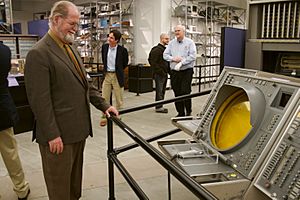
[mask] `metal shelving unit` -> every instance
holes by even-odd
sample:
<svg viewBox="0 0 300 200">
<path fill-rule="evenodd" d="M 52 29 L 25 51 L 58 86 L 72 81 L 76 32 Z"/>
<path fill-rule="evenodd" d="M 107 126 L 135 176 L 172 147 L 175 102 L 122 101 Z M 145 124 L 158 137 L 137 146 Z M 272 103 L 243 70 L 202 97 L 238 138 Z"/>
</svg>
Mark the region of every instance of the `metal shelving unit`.
<svg viewBox="0 0 300 200">
<path fill-rule="evenodd" d="M 0 34 L 12 34 L 13 32 L 13 20 L 12 9 L 12 5 L 11 0 L 0 0 Z"/>
<path fill-rule="evenodd" d="M 78 5 L 81 11 L 80 30 L 79 30 L 77 39 L 78 45 L 78 49 L 80 53 L 83 58 L 85 63 L 97 63 L 97 64 L 101 62 L 101 46 L 106 42 L 107 38 L 107 34 L 113 29 L 118 29 L 122 34 L 122 41 L 120 41 L 120 44 L 125 46 L 128 50 L 130 57 L 131 64 L 134 60 L 133 49 L 134 46 L 133 41 L 133 30 L 134 8 L 134 0 L 117 0 L 113 1 L 96 1 Z M 88 71 L 94 70 L 92 66 L 92 69 L 88 69 Z"/>
<path fill-rule="evenodd" d="M 38 40 L 39 39 L 37 35 L 32 35 L 12 34 L 0 34 L 0 41 L 1 41 L 10 48 L 11 52 L 12 59 L 25 59 L 28 52 L 35 44 Z"/>
<path fill-rule="evenodd" d="M 103 67 L 101 55 L 101 47 L 107 40 L 107 36 L 111 30 L 118 29 L 122 34 L 122 39 L 119 44 L 124 46 L 127 48 L 129 55 L 129 65 L 135 62 L 133 50 L 134 46 L 133 22 L 135 18 L 134 14 L 135 14 L 134 0 L 108 0 L 106 1 L 93 1 L 78 5 L 81 14 L 80 25 L 77 38 L 78 50 L 80 53 L 84 63 L 86 70 L 94 80 L 99 90 L 101 90 L 102 75 Z"/>
<path fill-rule="evenodd" d="M 194 70 L 194 79 L 193 83 L 211 82 L 216 80 L 216 78 L 220 73 L 220 63 L 221 31 L 221 27 L 227 26 L 234 27 L 245 28 L 245 19 L 246 13 L 244 8 L 240 8 L 216 1 L 206 0 L 171 0 L 171 15 L 170 32 L 173 36 L 172 28 L 178 24 L 186 25 L 186 36 L 190 38 L 195 42 L 197 49 L 197 53 L 196 66 Z"/>
</svg>

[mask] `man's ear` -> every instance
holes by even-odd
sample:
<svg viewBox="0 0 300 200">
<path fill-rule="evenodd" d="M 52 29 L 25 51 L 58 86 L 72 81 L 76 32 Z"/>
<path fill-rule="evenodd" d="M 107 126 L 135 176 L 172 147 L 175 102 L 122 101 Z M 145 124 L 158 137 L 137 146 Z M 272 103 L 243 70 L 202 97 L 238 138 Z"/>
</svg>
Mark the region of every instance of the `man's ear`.
<svg viewBox="0 0 300 200">
<path fill-rule="evenodd" d="M 61 17 L 60 16 L 56 16 L 54 17 L 53 18 L 53 22 L 56 26 L 57 25 Z"/>
</svg>

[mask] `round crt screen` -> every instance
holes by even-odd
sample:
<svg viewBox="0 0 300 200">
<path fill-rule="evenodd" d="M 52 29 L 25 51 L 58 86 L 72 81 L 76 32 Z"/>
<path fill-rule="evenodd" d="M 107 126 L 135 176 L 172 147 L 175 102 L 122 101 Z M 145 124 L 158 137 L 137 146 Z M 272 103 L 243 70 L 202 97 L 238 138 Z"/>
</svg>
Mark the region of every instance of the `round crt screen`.
<svg viewBox="0 0 300 200">
<path fill-rule="evenodd" d="M 251 128 L 250 119 L 250 105 L 249 100 L 247 95 L 245 91 L 241 90 L 236 91 L 223 102 L 220 107 L 217 111 L 212 123 L 210 136 L 212 144 L 218 149 L 222 151 L 223 150 L 228 150 L 234 147 L 240 143 L 244 139 Z"/>
</svg>

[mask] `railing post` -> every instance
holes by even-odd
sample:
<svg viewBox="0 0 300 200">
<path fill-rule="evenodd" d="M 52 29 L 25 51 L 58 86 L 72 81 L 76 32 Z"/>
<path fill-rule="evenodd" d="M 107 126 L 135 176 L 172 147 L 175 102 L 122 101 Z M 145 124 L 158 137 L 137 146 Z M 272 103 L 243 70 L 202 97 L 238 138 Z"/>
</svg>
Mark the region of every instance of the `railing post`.
<svg viewBox="0 0 300 200">
<path fill-rule="evenodd" d="M 108 147 L 107 147 L 108 167 L 109 185 L 109 200 L 115 200 L 114 182 L 114 166 L 112 161 L 109 155 L 113 153 L 113 124 L 111 120 L 109 119 L 108 118 L 107 123 L 107 143 Z"/>
<path fill-rule="evenodd" d="M 141 70 L 140 69 L 140 65 L 137 65 L 137 92 L 136 96 L 139 96 L 140 90 L 140 76 Z"/>
<path fill-rule="evenodd" d="M 168 200 L 169 200 L 173 199 L 171 197 L 171 180 L 170 173 L 169 170 L 167 174 L 168 184 Z"/>
</svg>

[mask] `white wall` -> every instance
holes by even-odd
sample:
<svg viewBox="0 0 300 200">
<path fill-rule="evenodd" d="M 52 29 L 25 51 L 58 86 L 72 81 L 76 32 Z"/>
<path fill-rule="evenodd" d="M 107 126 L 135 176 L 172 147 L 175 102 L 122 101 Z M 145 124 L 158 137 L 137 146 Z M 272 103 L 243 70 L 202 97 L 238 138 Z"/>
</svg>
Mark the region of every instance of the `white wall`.
<svg viewBox="0 0 300 200">
<path fill-rule="evenodd" d="M 22 30 L 22 34 L 28 34 L 28 27 L 27 22 L 32 20 L 32 16 L 33 16 L 31 12 L 18 11 L 14 11 L 13 14 L 13 19 L 14 23 L 21 23 Z"/>
<path fill-rule="evenodd" d="M 146 64 L 148 63 L 148 55 L 152 47 L 158 43 L 159 43 L 159 37 L 162 32 L 168 33 L 170 26 L 169 15 L 170 17 L 170 1 L 166 0 L 136 0 L 135 3 L 136 3 L 135 36 L 135 64 L 141 63 Z"/>
</svg>

